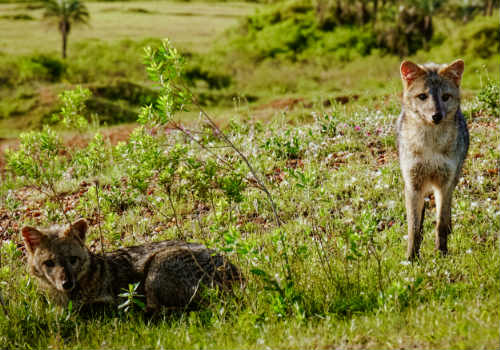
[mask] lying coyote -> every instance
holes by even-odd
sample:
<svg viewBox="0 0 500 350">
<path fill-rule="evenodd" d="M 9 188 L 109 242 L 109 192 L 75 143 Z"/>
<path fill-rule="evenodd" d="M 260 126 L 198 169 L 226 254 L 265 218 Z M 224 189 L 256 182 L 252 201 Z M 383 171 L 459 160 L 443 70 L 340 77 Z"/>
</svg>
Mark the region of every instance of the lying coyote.
<svg viewBox="0 0 500 350">
<path fill-rule="evenodd" d="M 23 227 L 22 232 L 28 256 L 28 263 L 32 273 L 57 304 L 65 305 L 70 301 L 75 305 L 80 306 L 97 303 L 119 303 L 119 294 L 131 284 L 139 282 L 139 293 L 146 297 L 146 311 L 159 311 L 162 307 L 177 308 L 199 305 L 203 298 L 203 288 L 217 288 L 228 291 L 233 283 L 241 280 L 241 274 L 237 268 L 220 255 L 200 244 L 188 243 L 180 241 L 164 241 L 123 248 L 102 255 L 91 253 L 84 243 L 88 225 L 83 218 L 66 227 L 54 226 L 46 230 L 41 230 L 31 227 Z"/>
</svg>

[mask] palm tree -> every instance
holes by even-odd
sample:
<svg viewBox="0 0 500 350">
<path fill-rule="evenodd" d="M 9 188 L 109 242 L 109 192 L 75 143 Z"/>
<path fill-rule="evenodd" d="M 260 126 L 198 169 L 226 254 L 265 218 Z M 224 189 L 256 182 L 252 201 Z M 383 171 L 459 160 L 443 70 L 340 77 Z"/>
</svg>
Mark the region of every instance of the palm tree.
<svg viewBox="0 0 500 350">
<path fill-rule="evenodd" d="M 42 17 L 57 25 L 62 37 L 62 56 L 64 60 L 66 58 L 67 40 L 69 34 L 73 23 L 81 23 L 86 24 L 88 23 L 89 15 L 87 8 L 83 2 L 79 0 L 44 0 L 43 3 L 45 11 Z"/>
</svg>

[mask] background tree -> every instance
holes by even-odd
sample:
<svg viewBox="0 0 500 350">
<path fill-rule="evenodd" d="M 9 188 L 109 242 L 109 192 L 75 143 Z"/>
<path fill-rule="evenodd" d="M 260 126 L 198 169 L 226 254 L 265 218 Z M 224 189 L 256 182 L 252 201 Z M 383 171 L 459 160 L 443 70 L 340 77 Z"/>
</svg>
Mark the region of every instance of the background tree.
<svg viewBox="0 0 500 350">
<path fill-rule="evenodd" d="M 84 24 L 88 24 L 89 14 L 88 9 L 82 1 L 78 0 L 44 0 L 43 5 L 45 10 L 43 18 L 47 19 L 57 25 L 62 37 L 62 57 L 66 59 L 67 43 L 67 39 L 71 29 L 72 24 L 80 23 Z"/>
</svg>

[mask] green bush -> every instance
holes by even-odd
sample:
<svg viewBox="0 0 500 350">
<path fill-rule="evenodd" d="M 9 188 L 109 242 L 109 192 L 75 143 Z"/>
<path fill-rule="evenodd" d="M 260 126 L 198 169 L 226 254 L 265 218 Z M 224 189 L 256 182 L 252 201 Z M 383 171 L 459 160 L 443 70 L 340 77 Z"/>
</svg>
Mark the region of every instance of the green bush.
<svg viewBox="0 0 500 350">
<path fill-rule="evenodd" d="M 500 87 L 499 82 L 489 79 L 480 91 L 477 97 L 479 104 L 479 109 L 484 112 L 497 118 L 500 116 Z"/>
<path fill-rule="evenodd" d="M 485 59 L 490 57 L 500 52 L 500 33 L 498 23 L 498 19 L 494 16 L 490 17 L 478 16 L 470 23 L 465 26 L 459 33 L 457 40 L 459 44 L 456 50 L 457 54 L 462 55 L 466 55 L 470 57 L 479 57 Z"/>
<path fill-rule="evenodd" d="M 356 57 L 369 55 L 379 44 L 376 39 L 376 35 L 371 25 L 358 25 L 356 17 L 338 18 L 332 8 L 319 15 L 312 1 L 302 0 L 298 1 L 294 0 L 273 7 L 267 11 L 250 16 L 244 24 L 233 35 L 232 42 L 237 48 L 256 60 L 279 57 L 293 60 L 297 59 L 302 60 L 315 56 L 328 54 L 345 61 L 350 60 Z"/>
<path fill-rule="evenodd" d="M 54 82 L 59 81 L 65 72 L 67 67 L 65 63 L 58 59 L 44 54 L 37 54 L 32 56 L 28 56 L 18 62 L 19 77 L 21 81 L 29 81 L 33 80 Z"/>
</svg>

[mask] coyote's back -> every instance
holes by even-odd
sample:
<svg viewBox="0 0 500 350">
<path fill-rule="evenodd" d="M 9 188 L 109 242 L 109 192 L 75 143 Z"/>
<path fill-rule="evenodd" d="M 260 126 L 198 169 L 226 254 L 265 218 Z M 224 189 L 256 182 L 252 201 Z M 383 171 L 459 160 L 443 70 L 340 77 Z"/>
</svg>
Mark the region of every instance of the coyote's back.
<svg viewBox="0 0 500 350">
<path fill-rule="evenodd" d="M 138 293 L 145 296 L 148 310 L 155 311 L 163 307 L 174 308 L 199 305 L 205 297 L 205 288 L 218 289 L 225 292 L 231 289 L 233 283 L 241 280 L 240 271 L 224 257 L 200 244 L 177 241 L 165 241 L 124 248 L 100 255 L 90 252 L 84 244 L 87 225 L 86 220 L 79 220 L 67 227 L 56 226 L 44 231 L 25 226 L 22 231 L 28 255 L 28 263 L 32 274 L 37 277 L 41 284 L 59 304 L 65 304 L 70 300 L 79 305 L 99 303 L 109 303 L 118 304 L 119 294 L 131 284 L 139 283 Z"/>
</svg>

